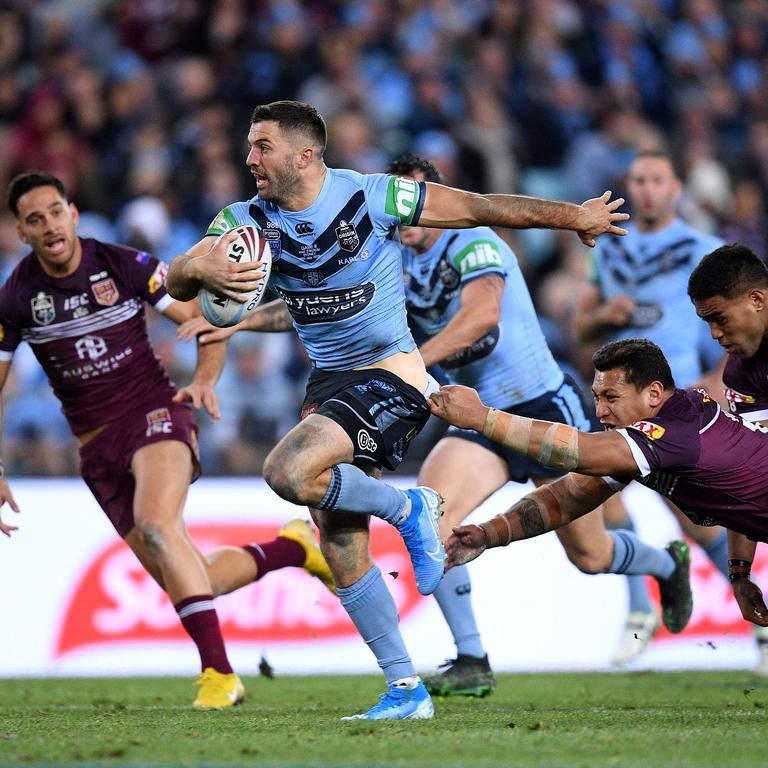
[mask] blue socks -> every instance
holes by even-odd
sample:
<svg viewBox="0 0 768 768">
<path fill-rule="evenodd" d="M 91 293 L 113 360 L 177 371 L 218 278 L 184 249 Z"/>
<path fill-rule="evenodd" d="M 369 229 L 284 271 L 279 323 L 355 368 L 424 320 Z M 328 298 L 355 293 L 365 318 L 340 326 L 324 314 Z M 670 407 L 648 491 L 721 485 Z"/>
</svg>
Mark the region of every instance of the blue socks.
<svg viewBox="0 0 768 768">
<path fill-rule="evenodd" d="M 702 548 L 716 568 L 728 579 L 728 552 L 727 533 L 726 529 L 721 528 L 720 533 L 714 540 Z"/>
<path fill-rule="evenodd" d="M 368 514 L 378 517 L 394 525 L 401 521 L 406 503 L 408 499 L 403 492 L 381 481 L 371 477 L 352 464 L 337 464 L 332 467 L 332 479 L 327 491 L 318 508 L 324 511 L 338 511 Z"/>
<path fill-rule="evenodd" d="M 664 580 L 668 579 L 672 574 L 675 568 L 675 562 L 670 554 L 665 550 L 650 546 L 639 540 L 634 532 L 622 530 L 608 532 L 614 542 L 614 555 L 608 573 L 632 575 L 648 574 Z"/>
<path fill-rule="evenodd" d="M 415 675 L 415 669 L 406 649 L 399 630 L 399 618 L 394 600 L 386 586 L 380 570 L 377 566 L 373 566 L 362 578 L 349 587 L 337 588 L 337 595 L 356 627 L 359 633 L 372 651 L 389 684 L 397 680 Z"/>
<path fill-rule="evenodd" d="M 646 579 L 644 575 L 640 576 L 627 576 L 628 596 L 628 612 L 633 613 L 637 612 L 649 614 L 653 611 L 648 591 L 648 587 Z M 616 524 L 611 524 L 607 527 L 615 531 L 623 531 L 634 532 L 634 525 L 630 517 L 626 517 L 626 519 L 620 523 Z M 614 560 L 616 551 L 614 549 Z"/>
<path fill-rule="evenodd" d="M 446 620 L 453 636 L 458 653 L 481 658 L 485 656 L 485 652 L 476 622 L 471 600 L 471 582 L 468 569 L 466 564 L 450 569 L 443 577 L 437 589 L 433 593 Z"/>
</svg>

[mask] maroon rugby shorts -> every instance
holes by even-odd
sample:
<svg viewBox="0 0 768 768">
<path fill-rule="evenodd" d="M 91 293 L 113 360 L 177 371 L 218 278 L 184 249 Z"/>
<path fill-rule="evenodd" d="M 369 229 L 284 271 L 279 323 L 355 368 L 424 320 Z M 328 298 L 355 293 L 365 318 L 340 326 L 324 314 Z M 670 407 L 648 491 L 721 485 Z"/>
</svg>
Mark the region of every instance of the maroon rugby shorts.
<svg viewBox="0 0 768 768">
<path fill-rule="evenodd" d="M 193 457 L 193 482 L 200 474 L 197 424 L 192 408 L 188 405 L 169 402 L 150 408 L 138 409 L 112 422 L 80 449 L 81 474 L 92 493 L 120 536 L 124 538 L 134 527 L 133 504 L 135 489 L 135 480 L 130 468 L 133 456 L 141 447 L 165 440 L 173 440 L 182 442 L 189 446 Z"/>
</svg>

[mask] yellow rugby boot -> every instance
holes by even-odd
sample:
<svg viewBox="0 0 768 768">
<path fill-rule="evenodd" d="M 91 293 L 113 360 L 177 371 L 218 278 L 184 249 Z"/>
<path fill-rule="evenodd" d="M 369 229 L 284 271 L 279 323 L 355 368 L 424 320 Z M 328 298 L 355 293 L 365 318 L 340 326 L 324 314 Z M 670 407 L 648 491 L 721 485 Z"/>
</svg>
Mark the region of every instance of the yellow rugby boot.
<svg viewBox="0 0 768 768">
<path fill-rule="evenodd" d="M 303 567 L 311 575 L 317 577 L 334 595 L 336 592 L 332 574 L 315 540 L 313 527 L 306 521 L 298 518 L 288 521 L 280 530 L 278 535 L 292 540 L 300 544 L 306 552 L 306 560 Z"/>
<path fill-rule="evenodd" d="M 235 706 L 245 700 L 245 689 L 238 675 L 234 673 L 226 674 L 217 671 L 211 667 L 206 667 L 197 679 L 195 683 L 200 689 L 192 707 L 203 709 L 221 709 Z"/>
</svg>

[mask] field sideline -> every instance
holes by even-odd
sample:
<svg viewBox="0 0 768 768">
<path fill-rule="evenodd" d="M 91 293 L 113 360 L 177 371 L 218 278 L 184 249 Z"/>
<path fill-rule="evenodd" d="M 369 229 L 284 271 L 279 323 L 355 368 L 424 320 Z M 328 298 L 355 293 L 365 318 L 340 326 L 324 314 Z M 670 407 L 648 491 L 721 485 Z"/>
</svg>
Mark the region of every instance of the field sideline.
<svg viewBox="0 0 768 768">
<path fill-rule="evenodd" d="M 497 692 L 486 700 L 452 699 L 438 702 L 434 721 L 340 723 L 339 717 L 371 706 L 381 691 L 381 679 L 376 676 L 244 678 L 250 696 L 244 705 L 226 712 L 195 712 L 186 704 L 194 694 L 188 678 L 13 679 L 0 680 L 0 766 L 12 765 L 361 766 L 411 766 L 415 768 L 465 766 L 622 766 L 706 767 L 767 765 L 768 684 L 744 672 L 687 672 L 679 673 L 567 674 L 500 675 Z"/>
</svg>

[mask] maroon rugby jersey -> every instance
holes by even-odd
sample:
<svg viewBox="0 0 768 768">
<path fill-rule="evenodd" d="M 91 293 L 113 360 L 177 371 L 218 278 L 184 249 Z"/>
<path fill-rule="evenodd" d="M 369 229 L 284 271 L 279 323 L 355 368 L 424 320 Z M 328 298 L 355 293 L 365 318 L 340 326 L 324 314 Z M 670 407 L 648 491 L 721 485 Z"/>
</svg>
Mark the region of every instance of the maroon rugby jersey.
<svg viewBox="0 0 768 768">
<path fill-rule="evenodd" d="M 150 345 L 144 315 L 144 300 L 161 310 L 172 302 L 165 289 L 166 265 L 149 255 L 128 247 L 102 243 L 92 239 L 82 239 L 82 260 L 76 271 L 67 277 L 57 278 L 46 274 L 35 255 L 31 252 L 18 265 L 0 291 L 0 359 L 8 361 L 21 341 L 28 342 L 47 375 L 73 432 L 79 435 L 118 418 L 148 401 L 164 401 L 176 391 Z"/>
<path fill-rule="evenodd" d="M 640 473 L 631 478 L 668 497 L 696 523 L 703 525 L 720 524 L 755 540 L 768 542 L 768 430 L 724 411 L 703 392 L 694 390 L 677 390 L 653 418 L 636 422 L 625 429 L 616 430 L 628 441 Z M 630 479 L 625 476 L 616 479 L 626 483 Z"/>
<path fill-rule="evenodd" d="M 723 381 L 725 388 L 725 395 L 731 411 L 739 414 L 748 421 L 759 421 L 768 420 L 768 343 L 764 342 L 753 357 L 748 359 L 741 358 L 729 353 L 723 375 Z"/>
</svg>

